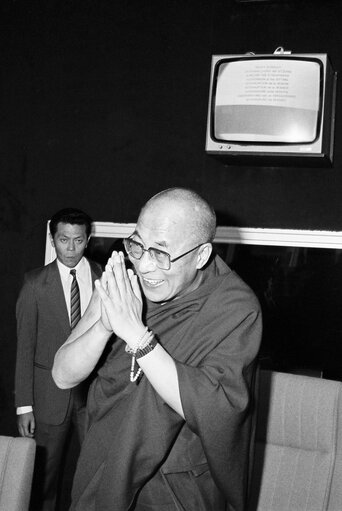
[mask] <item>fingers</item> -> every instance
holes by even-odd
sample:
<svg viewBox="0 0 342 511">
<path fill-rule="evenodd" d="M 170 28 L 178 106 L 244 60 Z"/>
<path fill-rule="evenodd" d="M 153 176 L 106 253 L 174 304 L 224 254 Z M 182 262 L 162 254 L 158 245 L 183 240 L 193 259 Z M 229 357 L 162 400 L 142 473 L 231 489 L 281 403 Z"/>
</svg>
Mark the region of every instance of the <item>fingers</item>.
<svg viewBox="0 0 342 511">
<path fill-rule="evenodd" d="M 124 256 L 123 252 L 119 251 L 120 252 L 114 251 L 113 251 L 111 256 L 108 261 L 108 263 L 111 267 L 118 275 L 119 276 L 121 272 L 123 278 L 127 277 L 127 271 L 126 269 Z"/>
<path fill-rule="evenodd" d="M 141 301 L 142 301 L 141 292 L 139 283 L 137 275 L 136 276 L 132 270 L 128 270 L 128 273 L 131 285 L 134 293 L 137 298 Z"/>
<path fill-rule="evenodd" d="M 108 277 L 106 272 L 103 272 L 101 278 L 101 284 L 104 290 L 107 290 Z"/>
<path fill-rule="evenodd" d="M 20 436 L 25 437 L 33 438 L 34 437 L 35 427 L 35 420 L 31 413 L 29 414 L 18 415 L 18 429 Z M 31 415 L 28 418 L 27 415 Z"/>
<path fill-rule="evenodd" d="M 111 297 L 116 298 L 118 293 L 121 298 L 127 295 L 131 288 L 130 281 L 128 277 L 124 259 L 124 256 L 122 252 L 113 251 L 111 258 L 109 259 L 105 269 L 108 281 L 108 290 Z"/>
<path fill-rule="evenodd" d="M 123 252 L 119 252 L 113 251 L 112 255 L 109 259 L 100 282 L 96 282 L 96 288 L 99 292 L 100 297 L 106 309 L 107 313 L 110 311 L 108 309 L 110 301 L 116 307 L 131 307 L 132 303 L 137 299 L 142 302 L 141 294 L 137 276 L 134 273 L 131 269 L 126 269 Z"/>
<path fill-rule="evenodd" d="M 99 294 L 102 301 L 105 302 L 109 300 L 105 287 L 103 285 L 103 277 L 100 277 L 102 278 L 95 281 L 95 286 Z M 107 281 L 107 276 L 106 279 Z"/>
<path fill-rule="evenodd" d="M 101 314 L 100 319 L 104 328 L 111 333 L 113 330 L 109 318 L 110 310 L 112 305 L 111 300 L 106 291 L 104 286 L 107 281 L 107 276 L 103 276 L 100 280 L 95 280 L 95 286 L 98 292 L 101 302 Z"/>
<path fill-rule="evenodd" d="M 35 430 L 35 418 L 32 418 L 29 425 L 29 432 L 33 437 Z"/>
</svg>

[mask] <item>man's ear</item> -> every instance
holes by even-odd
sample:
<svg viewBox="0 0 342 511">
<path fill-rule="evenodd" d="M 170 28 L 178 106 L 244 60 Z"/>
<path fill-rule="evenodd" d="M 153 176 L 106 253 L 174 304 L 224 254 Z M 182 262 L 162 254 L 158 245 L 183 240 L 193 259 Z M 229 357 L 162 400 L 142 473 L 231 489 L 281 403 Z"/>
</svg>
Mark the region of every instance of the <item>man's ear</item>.
<svg viewBox="0 0 342 511">
<path fill-rule="evenodd" d="M 206 243 L 200 246 L 199 250 L 198 255 L 196 268 L 199 269 L 203 268 L 208 261 L 212 252 L 212 244 L 210 243 Z"/>
<path fill-rule="evenodd" d="M 49 233 L 49 236 L 52 247 L 55 248 L 54 240 L 53 239 L 53 235 L 52 237 L 51 233 Z"/>
</svg>

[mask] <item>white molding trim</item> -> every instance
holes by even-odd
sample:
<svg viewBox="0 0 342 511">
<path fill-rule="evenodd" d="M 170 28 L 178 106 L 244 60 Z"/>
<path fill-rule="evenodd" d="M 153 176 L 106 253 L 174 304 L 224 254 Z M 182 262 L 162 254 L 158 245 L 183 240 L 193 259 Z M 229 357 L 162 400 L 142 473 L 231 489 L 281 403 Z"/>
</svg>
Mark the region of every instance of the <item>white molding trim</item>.
<svg viewBox="0 0 342 511">
<path fill-rule="evenodd" d="M 283 229 L 272 229 L 220 226 L 218 225 L 214 242 L 220 243 L 276 246 L 302 247 L 323 248 L 342 249 L 342 231 L 297 230 Z M 92 236 L 97 237 L 120 238 L 128 237 L 134 231 L 135 223 L 94 222 L 93 223 Z M 47 223 L 47 228 L 45 254 L 45 264 L 47 264 L 55 259 L 56 255 L 54 249 L 51 245 L 49 237 L 49 229 Z"/>
<path fill-rule="evenodd" d="M 228 243 L 259 245 L 301 247 L 326 248 L 342 249 L 342 231 L 297 230 L 283 229 L 248 228 L 240 227 L 233 227 L 217 226 L 215 241 L 221 243 Z"/>
<path fill-rule="evenodd" d="M 123 238 L 127 237 L 131 235 L 135 227 L 136 223 L 124 223 L 102 222 L 93 222 L 92 236 L 99 237 L 104 237 Z"/>
</svg>

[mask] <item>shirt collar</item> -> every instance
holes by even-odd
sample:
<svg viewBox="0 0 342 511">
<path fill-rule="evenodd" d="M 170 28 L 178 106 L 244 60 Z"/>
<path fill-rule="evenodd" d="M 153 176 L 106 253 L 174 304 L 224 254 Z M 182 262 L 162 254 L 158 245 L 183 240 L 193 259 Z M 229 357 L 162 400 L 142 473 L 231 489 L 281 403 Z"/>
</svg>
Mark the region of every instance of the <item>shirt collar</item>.
<svg viewBox="0 0 342 511">
<path fill-rule="evenodd" d="M 62 262 L 57 259 L 57 265 L 62 278 L 68 278 L 70 274 L 70 270 L 75 269 L 76 269 L 76 275 L 82 272 L 86 267 L 86 260 L 84 256 L 83 256 L 77 265 L 73 268 L 68 267 L 63 264 Z"/>
</svg>

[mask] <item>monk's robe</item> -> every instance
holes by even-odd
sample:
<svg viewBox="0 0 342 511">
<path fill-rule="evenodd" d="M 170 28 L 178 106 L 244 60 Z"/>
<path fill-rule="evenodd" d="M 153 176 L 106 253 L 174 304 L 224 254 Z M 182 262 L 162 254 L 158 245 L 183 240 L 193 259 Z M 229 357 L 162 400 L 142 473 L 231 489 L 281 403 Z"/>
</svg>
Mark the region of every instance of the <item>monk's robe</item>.
<svg viewBox="0 0 342 511">
<path fill-rule="evenodd" d="M 140 490 L 160 473 L 171 490 L 178 509 L 189 511 L 241 511 L 245 509 L 251 429 L 251 390 L 254 366 L 261 338 L 261 316 L 259 303 L 250 288 L 217 256 L 203 271 L 203 280 L 199 288 L 181 298 L 163 304 L 147 302 L 143 319 L 176 362 L 181 399 L 186 421 L 169 407 L 157 393 L 144 375 L 135 383 L 130 382 L 131 357 L 125 352 L 125 343 L 119 338 L 115 339 L 111 352 L 93 384 L 88 397 L 89 427 L 82 449 L 74 482 L 72 511 L 127 511 L 134 508 L 134 501 Z M 210 485 L 222 496 L 224 503 L 216 508 L 211 508 L 207 498 Z M 188 487 L 189 474 L 194 486 Z"/>
</svg>

